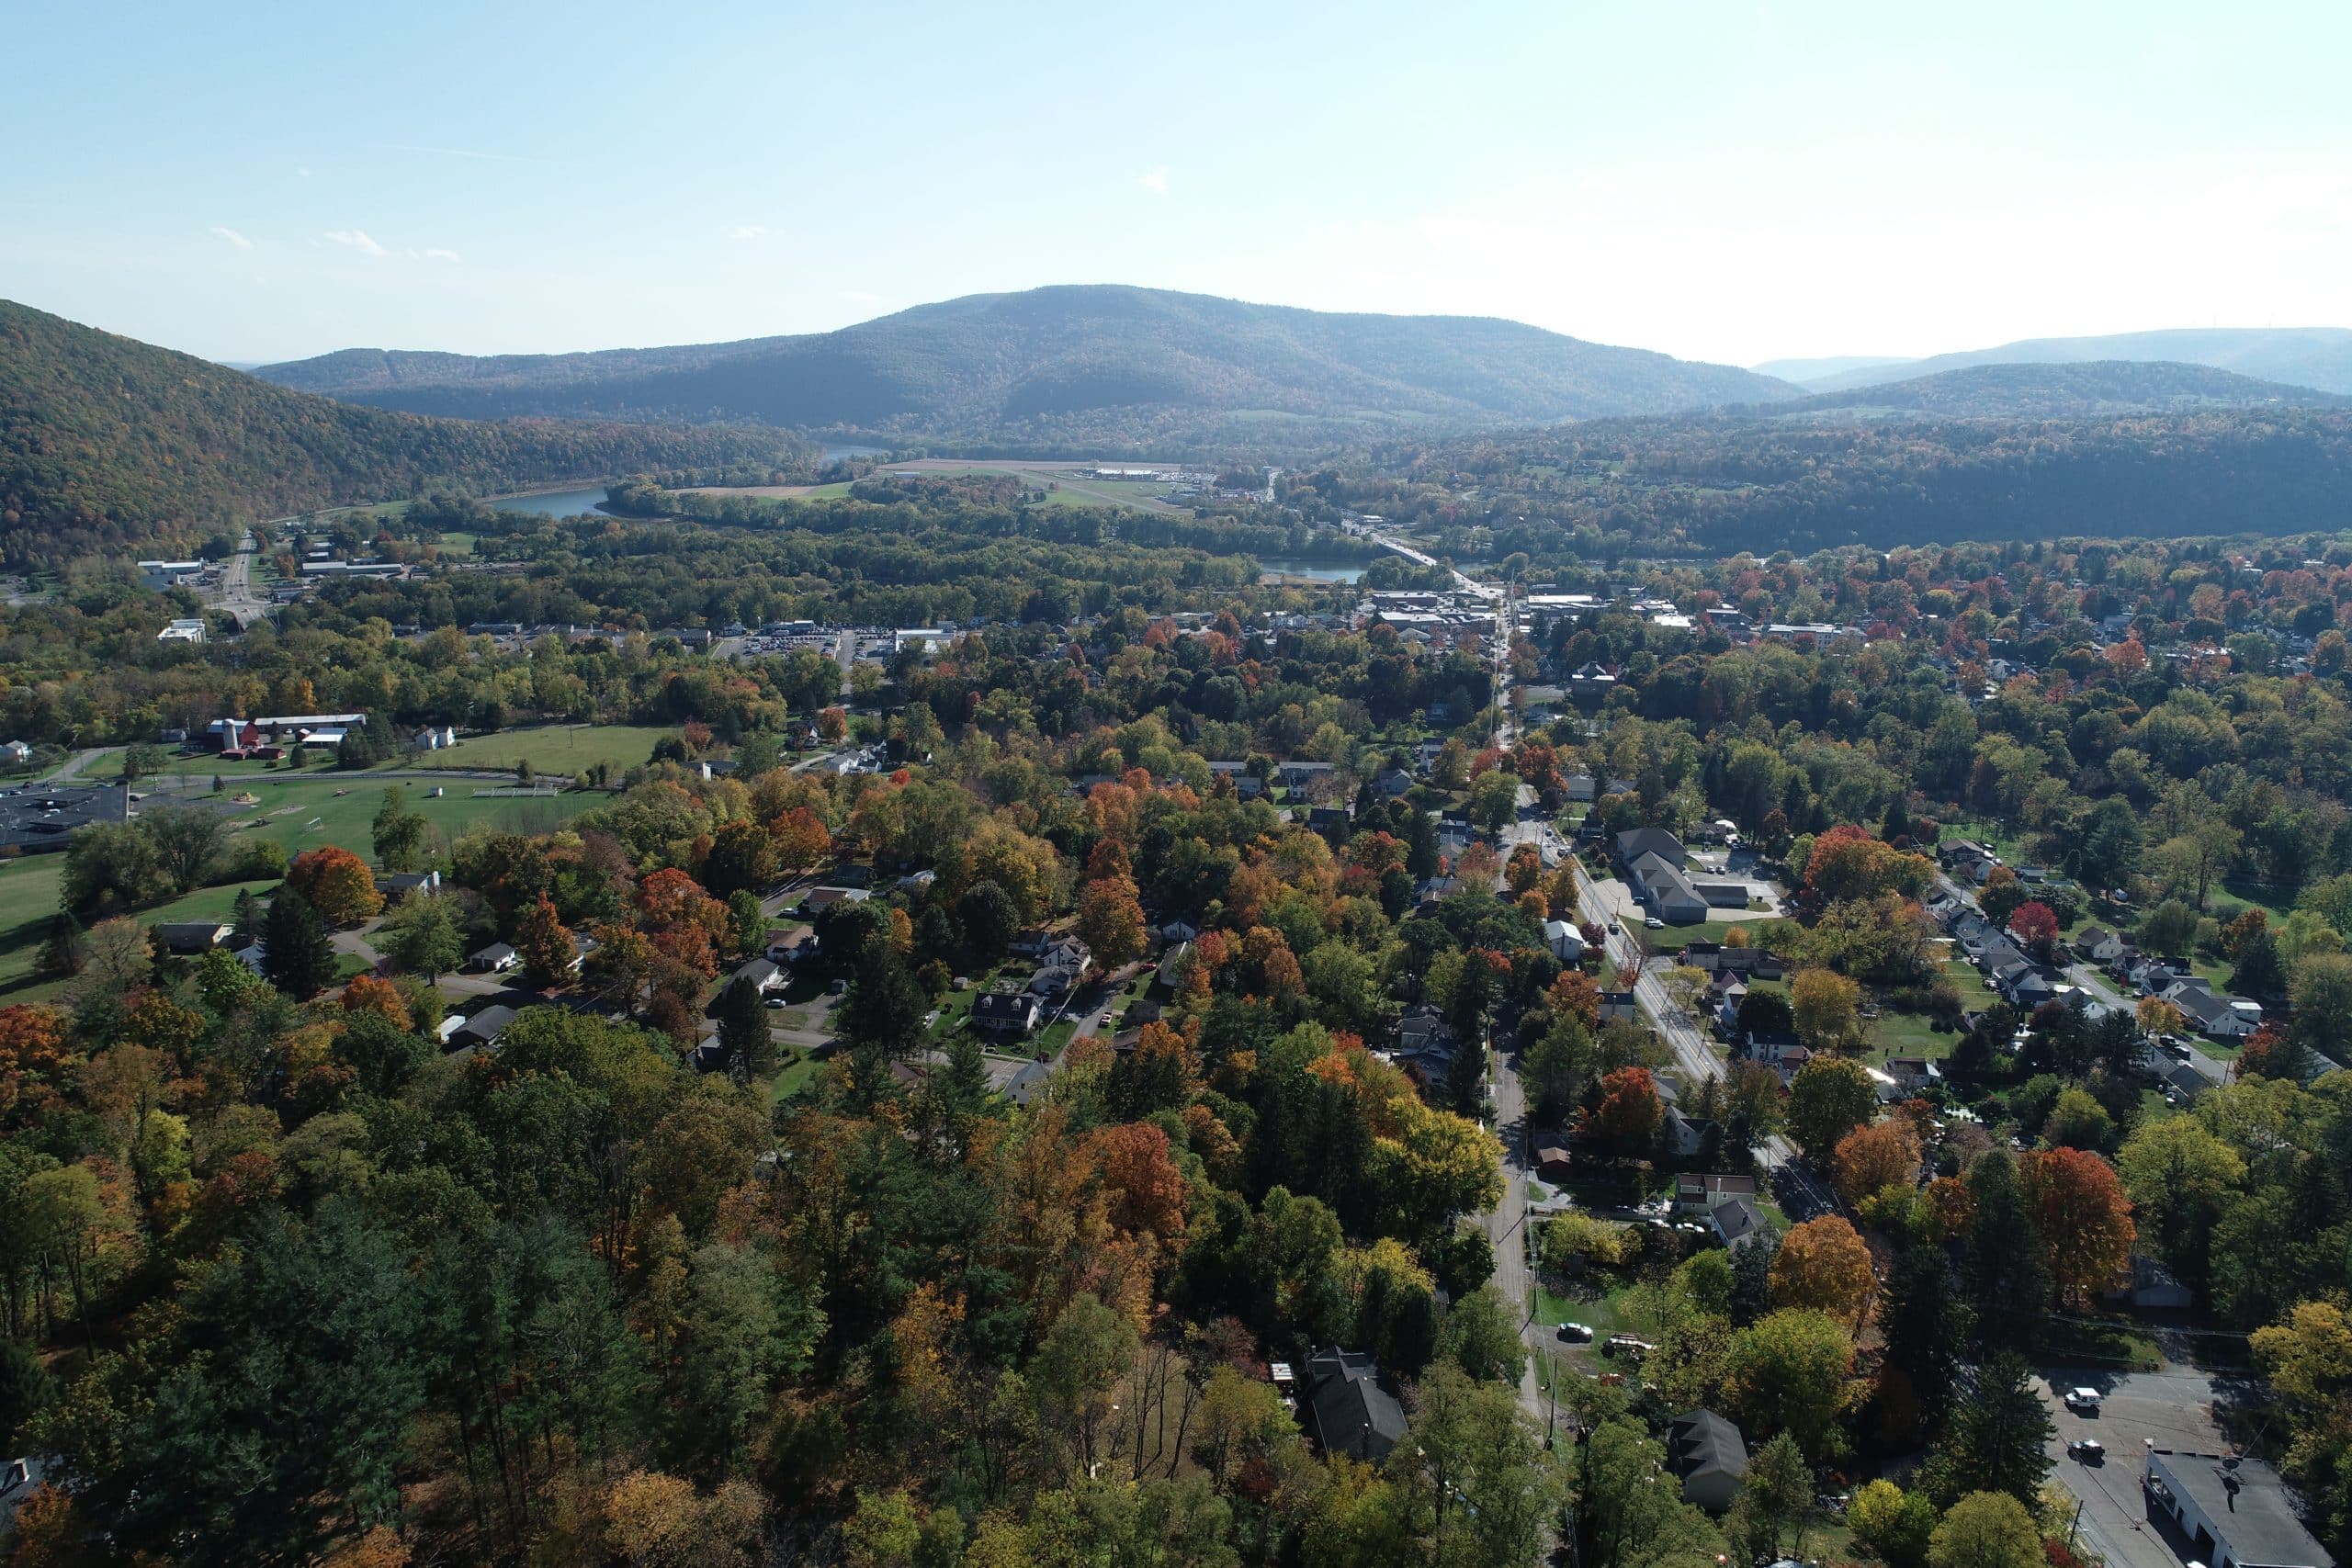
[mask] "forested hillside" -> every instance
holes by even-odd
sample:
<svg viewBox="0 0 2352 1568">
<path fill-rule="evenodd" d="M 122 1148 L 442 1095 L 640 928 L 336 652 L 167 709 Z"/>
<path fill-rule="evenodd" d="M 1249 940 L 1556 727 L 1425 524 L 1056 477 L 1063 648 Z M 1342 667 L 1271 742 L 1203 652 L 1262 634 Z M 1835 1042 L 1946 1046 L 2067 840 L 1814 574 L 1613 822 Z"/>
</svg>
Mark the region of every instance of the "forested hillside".
<svg viewBox="0 0 2352 1568">
<path fill-rule="evenodd" d="M 453 415 L 725 419 L 1037 451 L 1110 447 L 1166 454 L 1214 446 L 1265 452 L 1340 446 L 1419 427 L 1441 429 L 1656 412 L 1792 395 L 1793 388 L 1753 372 L 1592 344 L 1499 319 L 1335 314 L 1126 287 L 1070 287 L 961 298 L 827 333 L 703 345 L 560 355 L 492 357 L 352 350 L 260 371 L 283 385 L 390 408 Z"/>
<path fill-rule="evenodd" d="M 1450 521 L 1492 528 L 1495 553 L 1531 547 L 1520 536 L 1555 537 L 1564 525 L 1588 552 L 1725 552 L 2061 537 L 2300 533 L 2352 526 L 2352 413 L 2281 410 L 2052 421 L 1885 421 L 1820 426 L 1755 414 L 1597 423 L 1386 453 L 1384 463 L 1398 485 L 1349 488 L 1352 501 L 1407 521 L 1445 508 Z M 1466 507 L 1458 491 L 1475 485 L 1476 502 Z"/>
<path fill-rule="evenodd" d="M 1800 416 L 1843 415 L 1897 417 L 1919 415 L 1968 418 L 2086 418 L 2132 412 L 2187 412 L 2228 408 L 2352 408 L 2352 399 L 2303 387 L 2267 381 L 2202 365 L 2154 361 L 2112 360 L 2065 364 L 1992 364 L 1966 367 L 1923 377 L 1831 392 L 1775 406 L 1773 412 Z"/>
<path fill-rule="evenodd" d="M 599 478 L 674 466 L 793 461 L 805 448 L 795 437 L 771 431 L 660 427 L 626 423 L 475 423 L 356 408 L 280 388 L 194 357 L 87 328 L 13 302 L 0 301 L 0 555 L 12 564 L 64 561 L 96 550 L 186 549 L 227 524 L 325 504 L 407 496 L 432 483 L 487 492 L 540 480 Z"/>
</svg>

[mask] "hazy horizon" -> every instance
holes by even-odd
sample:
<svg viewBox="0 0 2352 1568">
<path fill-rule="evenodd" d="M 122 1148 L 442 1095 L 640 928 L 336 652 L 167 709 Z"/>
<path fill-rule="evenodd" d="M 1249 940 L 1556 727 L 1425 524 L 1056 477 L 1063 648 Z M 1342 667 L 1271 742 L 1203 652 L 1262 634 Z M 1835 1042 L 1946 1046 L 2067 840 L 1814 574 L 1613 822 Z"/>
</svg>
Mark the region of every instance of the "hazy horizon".
<svg viewBox="0 0 2352 1568">
<path fill-rule="evenodd" d="M 1965 23 L 1841 2 L 1804 11 L 1740 5 L 1694 19 L 1530 6 L 1465 7 L 1439 28 L 1402 6 L 1309 13 L 1212 6 L 1173 30 L 1077 6 L 1025 6 L 1016 17 L 924 6 L 855 13 L 713 6 L 652 35 L 636 8 L 208 16 L 158 8 L 136 24 L 56 6 L 18 22 L 20 58 L 104 62 L 105 95 L 60 70 L 28 75 L 18 123 L 37 126 L 1 172 L 0 293 L 96 326 L 222 360 L 272 362 L 356 346 L 537 354 L 822 332 L 934 299 L 1086 278 L 1329 310 L 1509 317 L 1588 340 L 1741 366 L 1787 358 L 1918 357 L 2025 338 L 2342 320 L 2342 277 L 2352 274 L 2352 126 L 2333 68 L 2352 44 L 2352 13 L 2319 6 L 1981 7 Z"/>
</svg>

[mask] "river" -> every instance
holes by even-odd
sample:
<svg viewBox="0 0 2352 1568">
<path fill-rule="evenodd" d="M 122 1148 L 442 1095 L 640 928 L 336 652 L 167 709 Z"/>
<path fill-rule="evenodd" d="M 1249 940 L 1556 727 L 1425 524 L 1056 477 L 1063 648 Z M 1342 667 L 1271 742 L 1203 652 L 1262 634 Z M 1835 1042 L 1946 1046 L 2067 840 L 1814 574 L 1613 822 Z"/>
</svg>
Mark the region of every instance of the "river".
<svg viewBox="0 0 2352 1568">
<path fill-rule="evenodd" d="M 602 513 L 602 504 L 609 495 L 606 488 L 600 487 L 491 498 L 491 504 L 499 510 L 555 517 L 564 517 L 593 513 Z"/>
</svg>

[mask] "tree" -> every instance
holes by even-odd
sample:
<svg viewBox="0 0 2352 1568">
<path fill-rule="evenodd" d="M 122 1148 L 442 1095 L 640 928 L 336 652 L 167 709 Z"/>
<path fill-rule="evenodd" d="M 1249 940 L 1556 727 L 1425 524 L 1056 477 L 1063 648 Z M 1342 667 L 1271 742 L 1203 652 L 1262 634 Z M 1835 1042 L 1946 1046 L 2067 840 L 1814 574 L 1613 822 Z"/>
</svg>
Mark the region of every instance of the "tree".
<svg viewBox="0 0 2352 1568">
<path fill-rule="evenodd" d="M 1417 1462 L 1397 1466 L 1416 1519 L 1426 1521 L 1427 1562 L 1498 1565 L 1536 1562 L 1547 1522 L 1561 1502 L 1560 1476 L 1521 1409 L 1516 1385 L 1474 1382 L 1442 1360 L 1430 1368 L 1415 1392 L 1413 1430 Z"/>
<path fill-rule="evenodd" d="M 430 826 L 423 814 L 408 805 L 403 786 L 394 784 L 384 790 L 379 807 L 371 823 L 371 842 L 375 859 L 388 871 L 400 874 L 422 869 L 425 860 Z"/>
<path fill-rule="evenodd" d="M 1658 1483 L 1666 1462 L 1665 1450 L 1638 1421 L 1621 1416 L 1601 1422 L 1584 1443 L 1577 1475 L 1575 1520 L 1580 1535 L 1578 1560 L 1589 1568 L 1660 1568 L 1666 1564 L 1702 1562 L 1716 1549 L 1715 1532 L 1700 1509 L 1681 1500 L 1678 1487 Z M 1515 1561 L 1533 1561 L 1532 1552 Z"/>
<path fill-rule="evenodd" d="M 1080 893 L 1074 930 L 1106 970 L 1122 964 L 1141 953 L 1145 936 L 1145 920 L 1134 883 L 1124 877 L 1111 877 L 1088 883 Z"/>
<path fill-rule="evenodd" d="M 730 950 L 737 954 L 750 955 L 758 952 L 768 929 L 766 913 L 758 897 L 746 890 L 739 889 L 728 897 L 726 903 Z"/>
<path fill-rule="evenodd" d="M 1864 1389 L 1852 1381 L 1855 1346 L 1845 1325 L 1821 1312 L 1804 1309 L 1779 1309 L 1735 1335 L 1724 1357 L 1724 1393 L 1744 1428 L 1759 1433 L 1788 1431 L 1808 1455 L 1826 1457 L 1837 1449 L 1836 1423 L 1860 1400 Z"/>
<path fill-rule="evenodd" d="M 228 836 L 228 818 L 220 812 L 205 806 L 152 807 L 141 813 L 135 824 L 154 844 L 157 859 L 174 891 L 185 892 L 206 882 L 221 856 Z"/>
<path fill-rule="evenodd" d="M 290 886 L 283 886 L 273 898 L 265 925 L 263 964 L 265 976 L 282 992 L 299 1001 L 310 998 L 333 980 L 338 964 L 324 920 L 304 897 Z"/>
<path fill-rule="evenodd" d="M 922 1034 L 928 999 L 902 962 L 893 954 L 874 958 L 855 975 L 836 1010 L 841 1035 L 853 1044 L 875 1049 L 885 1060 L 902 1060 L 911 1054 Z"/>
<path fill-rule="evenodd" d="M 134 824 L 100 823 L 75 830 L 65 852 L 59 895 L 62 908 L 88 919 L 143 908 L 167 896 L 173 885 L 153 839 Z"/>
<path fill-rule="evenodd" d="M 2140 942 L 2146 951 L 2162 956 L 2180 956 L 2188 952 L 2194 942 L 2198 922 L 2197 912 L 2180 899 L 2173 898 L 2158 903 L 2143 920 L 2139 934 Z"/>
<path fill-rule="evenodd" d="M 1973 1493 L 1999 1492 L 2023 1504 L 2036 1502 L 2052 1464 L 2045 1448 L 2055 1431 L 2045 1405 L 2032 1385 L 2030 1370 L 2015 1353 L 2002 1353 L 1981 1367 L 1973 1395 L 1961 1406 L 1928 1468 L 1928 1489 L 1948 1501 Z"/>
<path fill-rule="evenodd" d="M 1892 1568 L 1925 1568 L 1932 1534 L 1939 1518 L 1931 1500 L 1923 1492 L 1905 1492 L 1890 1481 L 1880 1479 L 1867 1483 L 1852 1495 L 1847 1519 L 1856 1540 Z"/>
<path fill-rule="evenodd" d="M 309 903 L 330 925 L 351 926 L 368 919 L 380 911 L 383 900 L 376 889 L 373 875 L 364 861 L 351 852 L 332 845 L 308 850 L 295 857 L 287 873 L 286 885 Z"/>
<path fill-rule="evenodd" d="M 2018 1160 L 2019 1187 L 2049 1250 L 2051 1275 L 2062 1300 L 2086 1302 L 2126 1276 L 2134 1234 L 2130 1203 L 2113 1168 L 2098 1154 L 2084 1149 L 2061 1147 L 2027 1153 Z"/>
<path fill-rule="evenodd" d="M 1802 1066 L 1792 1083 L 1787 1107 L 1788 1130 L 1809 1157 L 1827 1158 L 1847 1134 L 1872 1120 L 1878 1106 L 1875 1087 L 1860 1062 L 1843 1057 L 1815 1057 Z"/>
<path fill-rule="evenodd" d="M 708 891 L 721 899 L 737 891 L 755 892 L 775 880 L 780 865 L 773 837 L 762 824 L 740 819 L 721 825 L 701 866 L 699 879 Z"/>
<path fill-rule="evenodd" d="M 1726 1532 L 1750 1562 L 1782 1559 L 1781 1542 L 1792 1527 L 1795 1531 L 1794 1553 L 1802 1555 L 1805 1523 L 1811 1510 L 1814 1492 L 1812 1472 L 1792 1435 L 1782 1432 L 1762 1445 L 1749 1456 L 1748 1467 L 1726 1521 Z"/>
<path fill-rule="evenodd" d="M 543 892 L 524 914 L 516 929 L 515 945 L 527 980 L 535 987 L 544 987 L 557 984 L 569 975 L 579 956 L 571 930 L 561 920 L 552 900 Z"/>
<path fill-rule="evenodd" d="M 2059 922 L 2049 906 L 2038 900 L 2028 900 L 2018 907 L 2009 916 L 2007 923 L 2009 932 L 2024 946 L 2040 955 L 2047 956 L 2059 933 Z"/>
<path fill-rule="evenodd" d="M 424 975 L 429 982 L 458 968 L 464 959 L 463 944 L 452 911 L 445 898 L 427 893 L 412 896 L 401 904 L 373 936 L 372 943 L 405 971 Z"/>
<path fill-rule="evenodd" d="M 2047 1246 L 2019 1182 L 2018 1167 L 2006 1151 L 1996 1149 L 1981 1156 L 1971 1168 L 1966 1183 L 1972 1209 L 1966 1252 L 1967 1280 L 1974 1302 L 1979 1330 L 1988 1338 L 2021 1348 L 2033 1342 L 2046 1312 L 2052 1289 Z"/>
<path fill-rule="evenodd" d="M 1490 1283 L 1456 1301 L 1445 1316 L 1441 1341 L 1443 1350 L 1474 1380 L 1503 1382 L 1516 1391 L 1525 1369 L 1525 1348 L 1520 1337 L 1519 1313 Z"/>
<path fill-rule="evenodd" d="M 1859 1047 L 1862 1039 L 1860 1017 L 1860 986 L 1853 980 L 1826 968 L 1810 968 L 1796 975 L 1792 987 L 1792 1017 L 1798 1040 L 1815 1052 L 1849 1050 Z"/>
<path fill-rule="evenodd" d="M 747 1568 L 754 1560 L 765 1504 L 756 1486 L 740 1480 L 724 1481 L 709 1496 L 698 1495 L 690 1481 L 640 1470 L 629 1472 L 614 1483 L 605 1499 L 605 1545 L 635 1568 Z M 883 1537 L 861 1501 L 860 1516 L 845 1532 L 852 1563 L 863 1568 L 898 1568 L 889 1558 L 871 1554 Z M 919 1526 L 910 1535 L 918 1543 L 924 1538 Z"/>
<path fill-rule="evenodd" d="M 2186 1280 L 2201 1288 L 2210 1277 L 2208 1256 L 2212 1231 L 2246 1179 L 2247 1165 L 2237 1153 L 2192 1115 L 2143 1119 L 2121 1145 L 2116 1158 L 2119 1178 L 2133 1205 L 2135 1225 L 2143 1238 L 2152 1238 L 2160 1256 Z"/>
<path fill-rule="evenodd" d="M 1930 1537 L 1928 1554 L 1929 1568 L 2043 1568 L 2045 1561 L 2041 1533 L 2026 1506 L 2013 1496 L 1998 1493 L 1978 1493 L 1963 1497 L 1951 1508 Z"/>
<path fill-rule="evenodd" d="M 1835 1156 L 1838 1192 L 1848 1204 L 1857 1206 L 1890 1185 L 1910 1186 L 1918 1175 L 1919 1142 L 1910 1120 L 1898 1116 L 1850 1132 L 1836 1145 Z"/>
<path fill-rule="evenodd" d="M 2352 954 L 2321 953 L 2305 956 L 2296 967 L 2291 988 L 2292 1010 L 2290 1040 L 2306 1050 L 2338 1058 L 2352 1046 Z"/>
<path fill-rule="evenodd" d="M 1521 782 L 1517 775 L 1497 769 L 1484 773 L 1472 783 L 1465 808 L 1471 821 L 1487 832 L 1497 833 L 1516 819 L 1518 810 L 1517 798 Z"/>
<path fill-rule="evenodd" d="M 1582 1134 L 1600 1151 L 1622 1158 L 1645 1157 L 1654 1150 L 1664 1115 L 1664 1105 L 1651 1073 L 1645 1067 L 1632 1066 L 1611 1071 L 1601 1079 L 1600 1100 L 1583 1120 Z"/>
<path fill-rule="evenodd" d="M 832 854 L 832 838 L 822 818 L 806 806 L 789 808 L 768 824 L 779 869 L 797 873 L 824 863 Z"/>
<path fill-rule="evenodd" d="M 1792 1034 L 1795 1032 L 1794 1013 L 1788 996 L 1779 990 L 1758 987 L 1748 990 L 1742 999 L 1735 1021 L 1740 1035 L 1781 1036 Z"/>
<path fill-rule="evenodd" d="M 1005 952 L 1019 925 L 1019 912 L 1006 890 L 991 879 L 976 882 L 956 902 L 956 915 L 967 949 L 975 956 L 991 959 Z"/>
<path fill-rule="evenodd" d="M 1897 1257 L 1881 1300 L 1880 1323 L 1887 1364 L 1905 1374 L 1928 1417 L 1939 1420 L 1950 1400 L 1973 1320 L 1951 1266 L 1939 1247 L 1914 1244 Z"/>
<path fill-rule="evenodd" d="M 134 1531 L 172 1542 L 175 1556 L 192 1543 L 200 1561 L 232 1562 L 258 1554 L 293 1558 L 312 1556 L 338 1517 L 368 1525 L 394 1516 L 400 1498 L 397 1472 L 425 1391 L 423 1321 L 415 1280 L 395 1238 L 354 1209 L 331 1200 L 308 1227 L 282 1213 L 265 1213 L 250 1245 L 198 1286 L 183 1332 L 187 1348 L 206 1347 L 164 1378 L 151 1408 L 131 1420 L 124 1438 L 125 1456 L 141 1483 L 128 1519 Z"/>
<path fill-rule="evenodd" d="M 1866 1316 L 1877 1284 L 1868 1247 L 1845 1218 L 1831 1213 L 1797 1224 L 1783 1237 L 1769 1275 L 1775 1307 L 1808 1309 L 1823 1313 L 1858 1328 Z"/>
</svg>

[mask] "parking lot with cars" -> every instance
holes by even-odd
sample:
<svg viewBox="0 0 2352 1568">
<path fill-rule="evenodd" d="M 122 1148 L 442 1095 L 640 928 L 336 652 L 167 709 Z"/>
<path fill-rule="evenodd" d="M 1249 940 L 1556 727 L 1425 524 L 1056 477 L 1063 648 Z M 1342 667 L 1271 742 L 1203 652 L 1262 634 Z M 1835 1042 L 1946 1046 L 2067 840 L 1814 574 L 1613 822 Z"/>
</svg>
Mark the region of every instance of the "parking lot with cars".
<svg viewBox="0 0 2352 1568">
<path fill-rule="evenodd" d="M 2082 1503 L 2077 1526 L 2082 1543 L 2104 1558 L 2110 1568 L 2183 1568 L 2183 1561 L 2150 1522 L 2141 1485 L 2147 1447 L 2216 1451 L 2229 1447 L 2214 1421 L 2214 1400 L 2224 1393 L 2210 1374 L 2186 1368 L 2144 1374 L 2053 1366 L 2035 1380 L 2056 1428 L 2048 1449 L 2053 1462 L 2052 1478 Z M 2095 1396 L 2087 1400 L 2073 1394 L 2077 1389 Z"/>
</svg>

